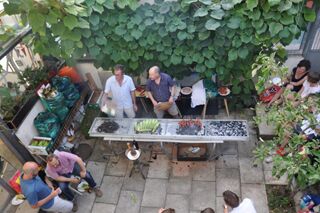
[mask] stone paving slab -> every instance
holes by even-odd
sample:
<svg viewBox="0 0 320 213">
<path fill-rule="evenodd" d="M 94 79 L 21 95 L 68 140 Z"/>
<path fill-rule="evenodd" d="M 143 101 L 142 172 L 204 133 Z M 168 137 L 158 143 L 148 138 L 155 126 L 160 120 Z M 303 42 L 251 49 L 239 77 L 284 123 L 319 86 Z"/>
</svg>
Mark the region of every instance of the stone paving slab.
<svg viewBox="0 0 320 213">
<path fill-rule="evenodd" d="M 119 197 L 124 178 L 123 177 L 109 176 L 104 176 L 103 181 L 101 187 L 101 191 L 103 192 L 103 196 L 99 198 L 96 199 L 96 202 L 112 204 L 117 204 L 118 202 Z"/>
<path fill-rule="evenodd" d="M 272 176 L 272 171 L 264 171 L 265 184 L 278 185 L 288 185 L 288 177 L 287 173 L 281 177 L 280 178 L 280 179 L 277 178 Z"/>
<path fill-rule="evenodd" d="M 91 161 L 107 162 L 106 161 L 105 157 L 104 159 L 104 154 L 111 153 L 111 150 L 109 146 L 108 148 L 108 144 L 101 138 L 99 138 L 95 140 L 95 145 L 93 149 L 93 151 L 89 159 Z M 92 140 L 94 140 L 93 138 Z"/>
<path fill-rule="evenodd" d="M 90 172 L 98 186 L 101 185 L 104 174 L 104 171 L 106 164 L 105 162 L 101 162 L 89 161 L 86 167 L 89 172 L 90 170 Z"/>
<path fill-rule="evenodd" d="M 238 156 L 236 155 L 222 155 L 224 156 L 220 156 L 215 162 L 216 164 L 216 168 L 218 169 L 235 168 L 235 169 L 239 168 L 239 163 Z"/>
<path fill-rule="evenodd" d="M 105 175 L 114 176 L 125 176 L 126 174 L 129 161 L 124 155 L 123 156 L 113 157 L 109 160 L 106 168 Z"/>
<path fill-rule="evenodd" d="M 167 156 L 162 154 L 158 154 L 156 160 L 153 159 L 153 161 L 150 165 L 147 178 L 160 178 L 167 179 L 169 178 L 170 166 L 170 162 Z"/>
<path fill-rule="evenodd" d="M 38 213 L 39 209 L 33 209 L 29 204 L 27 201 L 25 201 L 20 205 L 19 205 L 15 212 L 18 213 Z"/>
<path fill-rule="evenodd" d="M 243 141 L 239 142 L 238 149 L 238 156 L 241 157 L 249 157 L 249 158 L 254 156 L 252 151 L 254 150 L 256 146 L 255 143 L 257 140 L 257 136 L 255 135 L 250 135 L 248 141 Z"/>
<path fill-rule="evenodd" d="M 222 196 L 222 193 L 226 190 L 230 190 L 239 195 L 240 193 L 240 177 L 239 170 L 237 169 L 218 169 L 216 170 L 217 180 L 217 196 Z"/>
<path fill-rule="evenodd" d="M 92 210 L 92 213 L 115 213 L 115 210 L 116 206 L 111 204 L 99 203 L 95 203 Z"/>
<path fill-rule="evenodd" d="M 145 207 L 141 207 L 140 213 L 158 213 L 159 209 L 159 208 Z"/>
<path fill-rule="evenodd" d="M 142 201 L 142 206 L 145 207 L 163 207 L 165 203 L 166 194 L 167 192 L 168 180 L 162 179 L 147 179 L 146 181 L 145 188 Z"/>
<path fill-rule="evenodd" d="M 254 160 L 251 158 L 239 158 L 240 171 L 241 183 L 264 183 L 264 176 L 262 168 L 262 164 L 260 163 L 256 165 L 254 165 Z"/>
<path fill-rule="evenodd" d="M 242 184 L 241 187 L 242 195 L 242 199 L 247 198 L 251 199 L 256 209 L 259 213 L 269 213 L 266 191 L 265 185 L 261 184 Z"/>
<path fill-rule="evenodd" d="M 195 162 L 187 161 L 176 161 L 172 162 L 172 176 L 175 177 L 187 177 L 191 175 L 191 169 L 194 163 Z"/>
<path fill-rule="evenodd" d="M 140 206 L 142 198 L 142 192 L 126 191 L 121 191 L 120 197 L 119 200 L 115 213 L 129 213 L 127 212 L 134 213 L 139 213 L 140 209 Z"/>
<path fill-rule="evenodd" d="M 192 176 L 193 180 L 206 181 L 215 181 L 215 162 L 213 161 L 208 161 L 206 162 L 195 162 L 192 167 Z"/>
<path fill-rule="evenodd" d="M 166 198 L 166 201 L 165 208 L 171 208 L 175 209 L 175 213 L 185 213 L 189 211 L 189 197 L 188 195 L 184 195 L 168 194 Z"/>
<path fill-rule="evenodd" d="M 217 154 L 230 155 L 236 155 L 238 152 L 238 146 L 237 142 L 231 141 L 225 141 L 224 143 L 216 145 L 218 146 L 217 149 Z"/>
<path fill-rule="evenodd" d="M 216 182 L 195 181 L 194 181 L 192 183 L 192 190 L 190 200 L 190 210 L 202 210 L 208 207 L 215 209 L 216 202 L 215 197 L 216 199 Z"/>
<path fill-rule="evenodd" d="M 170 178 L 169 181 L 168 188 L 168 192 L 166 193 L 173 194 L 179 194 L 190 195 L 191 193 L 191 188 L 192 182 L 191 177 L 178 177 L 176 178 Z"/>
<path fill-rule="evenodd" d="M 96 197 L 94 193 L 86 193 L 81 196 L 78 196 L 77 199 L 78 209 L 77 213 L 90 213 L 94 204 L 95 198 Z"/>
<path fill-rule="evenodd" d="M 145 183 L 145 181 L 142 176 L 139 172 L 133 172 L 131 177 L 129 177 L 132 166 L 134 166 L 130 162 L 128 168 L 127 173 L 124 179 L 124 183 L 122 189 L 122 190 L 133 191 L 141 191 L 141 193 L 144 189 Z M 145 167 L 143 171 L 145 175 L 148 171 L 148 167 Z"/>
<path fill-rule="evenodd" d="M 224 211 L 223 205 L 225 204 L 224 200 L 221 194 L 221 197 L 219 196 L 216 197 L 216 209 L 214 209 L 216 213 L 223 213 Z M 230 208 L 229 211 L 230 213 Z"/>
</svg>

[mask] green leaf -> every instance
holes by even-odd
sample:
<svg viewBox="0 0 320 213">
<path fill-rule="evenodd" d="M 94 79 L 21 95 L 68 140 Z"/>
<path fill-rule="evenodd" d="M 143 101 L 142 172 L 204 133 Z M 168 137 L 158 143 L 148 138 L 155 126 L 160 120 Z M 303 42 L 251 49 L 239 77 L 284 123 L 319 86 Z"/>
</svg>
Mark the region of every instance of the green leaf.
<svg viewBox="0 0 320 213">
<path fill-rule="evenodd" d="M 193 17 L 203 17 L 207 15 L 208 15 L 208 11 L 207 8 L 202 7 L 198 9 L 197 10 L 194 15 Z"/>
<path fill-rule="evenodd" d="M 99 4 L 104 4 L 106 0 L 97 0 L 95 1 Z"/>
<path fill-rule="evenodd" d="M 130 9 L 134 11 L 140 6 L 139 2 L 135 0 L 133 2 L 132 0 L 128 2 L 130 3 L 128 5 Z"/>
<path fill-rule="evenodd" d="M 180 41 L 184 40 L 188 37 L 188 33 L 181 31 L 177 34 L 177 36 Z"/>
<path fill-rule="evenodd" d="M 221 5 L 224 10 L 229 10 L 233 8 L 235 4 L 234 4 L 233 0 L 221 0 Z"/>
<path fill-rule="evenodd" d="M 264 23 L 263 19 L 259 19 L 261 20 L 255 21 L 252 22 L 252 26 L 256 29 L 260 29 L 263 25 Z"/>
<path fill-rule="evenodd" d="M 221 26 L 220 22 L 219 22 L 214 19 L 209 19 L 205 24 L 205 28 L 208 30 L 215 30 L 219 27 Z"/>
<path fill-rule="evenodd" d="M 90 48 L 89 49 L 90 56 L 95 57 L 99 55 L 101 50 L 101 48 L 97 46 L 94 46 Z"/>
<path fill-rule="evenodd" d="M 290 36 L 290 32 L 288 28 L 287 27 L 285 28 L 281 31 L 280 30 L 279 36 L 282 38 L 288 38 Z"/>
<path fill-rule="evenodd" d="M 271 36 L 275 36 L 277 34 L 283 29 L 283 25 L 279 24 L 281 23 L 271 22 L 269 25 L 269 31 L 271 35 Z"/>
<path fill-rule="evenodd" d="M 241 41 L 244 43 L 249 43 L 252 39 L 252 35 L 248 35 L 243 33 L 241 35 Z"/>
<path fill-rule="evenodd" d="M 173 65 L 177 65 L 181 63 L 182 59 L 182 57 L 177 55 L 173 54 L 170 59 L 170 60 Z"/>
<path fill-rule="evenodd" d="M 241 21 L 239 17 L 231 17 L 229 20 L 229 21 L 227 25 L 228 27 L 232 29 L 236 29 L 239 28 L 240 24 Z"/>
<path fill-rule="evenodd" d="M 200 2 L 206 5 L 211 5 L 212 4 L 212 0 L 199 0 Z"/>
<path fill-rule="evenodd" d="M 58 36 L 62 36 L 64 33 L 66 29 L 63 25 L 59 24 L 53 24 L 51 27 L 51 29 L 54 35 Z"/>
<path fill-rule="evenodd" d="M 247 57 L 249 52 L 247 48 L 242 47 L 242 48 L 239 49 L 238 52 L 239 57 L 243 59 L 247 59 L 245 58 Z"/>
<path fill-rule="evenodd" d="M 268 2 L 270 6 L 279 5 L 281 1 L 282 0 L 268 0 Z"/>
<path fill-rule="evenodd" d="M 257 7 L 259 2 L 257 1 L 259 0 L 246 0 L 247 8 L 252 11 L 255 7 Z"/>
<path fill-rule="evenodd" d="M 116 2 L 118 7 L 122 9 L 124 9 L 129 3 L 129 1 L 127 0 L 116 0 L 118 1 L 114 1 Z"/>
<path fill-rule="evenodd" d="M 5 9 L 6 14 L 11 15 L 17 14 L 20 13 L 19 5 L 18 1 L 17 3 L 9 2 L 9 4 L 5 2 L 4 4 L 3 2 L 4 11 Z"/>
<path fill-rule="evenodd" d="M 231 49 L 228 53 L 228 61 L 233 61 L 237 59 L 237 50 Z"/>
<path fill-rule="evenodd" d="M 63 19 L 63 22 L 65 26 L 69 28 L 71 30 L 78 26 L 78 21 L 76 17 L 72 15 L 67 15 L 69 16 L 65 16 Z"/>
<path fill-rule="evenodd" d="M 126 30 L 124 26 L 122 25 L 120 25 L 115 28 L 115 33 L 120 36 L 124 35 L 127 31 Z"/>
<path fill-rule="evenodd" d="M 164 23 L 164 21 L 165 17 L 162 15 L 157 15 L 154 19 L 155 22 L 159 24 Z"/>
<path fill-rule="evenodd" d="M 205 61 L 205 65 L 210 69 L 217 67 L 216 66 L 216 61 L 212 58 L 210 59 L 209 59 Z"/>
<path fill-rule="evenodd" d="M 91 31 L 86 29 L 81 31 L 82 35 L 86 38 L 89 38 L 91 35 Z"/>
<path fill-rule="evenodd" d="M 91 15 L 89 18 L 89 22 L 93 25 L 95 26 L 99 24 L 100 20 L 99 16 L 95 14 Z"/>
<path fill-rule="evenodd" d="M 114 10 L 114 5 L 113 0 L 103 0 L 105 1 L 103 5 L 105 7 L 108 9 L 112 10 L 113 8 Z"/>
<path fill-rule="evenodd" d="M 165 14 L 169 12 L 170 11 L 170 7 L 169 4 L 165 3 L 162 3 L 159 9 L 160 14 Z"/>
<path fill-rule="evenodd" d="M 292 7 L 292 2 L 287 0 L 285 2 L 284 0 L 282 1 L 281 2 L 279 6 L 279 11 L 282 12 L 288 10 Z"/>
<path fill-rule="evenodd" d="M 58 23 L 59 14 L 54 11 L 56 10 L 50 10 L 50 11 L 46 18 L 47 22 L 51 24 L 55 24 Z"/>
<path fill-rule="evenodd" d="M 285 14 L 281 17 L 280 22 L 284 25 L 289 25 L 294 23 L 294 16 L 286 14 Z"/>
<path fill-rule="evenodd" d="M 314 22 L 316 19 L 316 13 L 314 9 L 311 9 L 304 7 L 303 11 L 304 19 L 309 22 Z"/>
<path fill-rule="evenodd" d="M 45 34 L 45 17 L 42 15 L 35 12 L 31 12 L 28 17 L 29 21 L 29 23 L 31 26 L 33 30 L 33 31 L 37 32 L 42 36 L 46 35 Z"/>
<path fill-rule="evenodd" d="M 220 9 L 213 10 L 210 15 L 212 18 L 216 19 L 221 20 L 225 14 L 225 13 L 222 9 L 218 8 Z"/>
<path fill-rule="evenodd" d="M 92 6 L 92 9 L 97 12 L 101 14 L 103 13 L 104 9 L 104 7 L 102 5 L 96 4 Z"/>
<path fill-rule="evenodd" d="M 90 29 L 90 25 L 89 22 L 88 22 L 84 19 L 83 18 L 79 18 L 78 27 L 84 29 Z"/>
<path fill-rule="evenodd" d="M 206 39 L 210 36 L 210 31 L 205 31 L 203 32 L 199 32 L 198 35 L 199 40 L 202 41 Z"/>
<path fill-rule="evenodd" d="M 97 44 L 102 46 L 106 44 L 107 43 L 107 39 L 104 37 L 97 37 L 95 40 Z"/>
<path fill-rule="evenodd" d="M 136 29 L 134 29 L 131 31 L 131 35 L 136 39 L 139 39 L 143 34 L 140 30 Z"/>
<path fill-rule="evenodd" d="M 154 22 L 154 20 L 150 18 L 147 18 L 144 23 L 145 23 L 146 26 L 151 26 Z"/>
</svg>

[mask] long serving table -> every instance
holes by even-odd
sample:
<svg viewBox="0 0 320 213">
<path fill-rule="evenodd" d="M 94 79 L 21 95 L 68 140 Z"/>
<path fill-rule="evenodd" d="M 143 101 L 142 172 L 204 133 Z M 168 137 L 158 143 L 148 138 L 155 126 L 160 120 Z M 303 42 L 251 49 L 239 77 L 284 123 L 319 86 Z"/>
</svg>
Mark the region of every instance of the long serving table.
<svg viewBox="0 0 320 213">
<path fill-rule="evenodd" d="M 198 143 L 213 144 L 208 158 L 211 159 L 214 154 L 216 144 L 220 144 L 226 141 L 247 141 L 249 138 L 247 120 L 224 120 L 202 119 L 202 128 L 197 135 L 181 135 L 176 132 L 179 127 L 179 121 L 184 119 L 157 119 L 160 123 L 160 128 L 154 133 L 137 133 L 134 128 L 135 124 L 147 119 L 130 119 L 126 118 L 120 119 L 112 118 L 98 117 L 94 119 L 88 134 L 92 137 L 101 137 L 110 144 L 113 141 L 121 141 L 129 142 L 133 141 L 148 142 L 159 142 L 163 151 L 168 154 L 164 148 L 164 143 Z M 120 127 L 112 133 L 108 133 L 100 132 L 97 130 L 100 125 L 106 121 L 112 121 L 116 122 Z"/>
</svg>

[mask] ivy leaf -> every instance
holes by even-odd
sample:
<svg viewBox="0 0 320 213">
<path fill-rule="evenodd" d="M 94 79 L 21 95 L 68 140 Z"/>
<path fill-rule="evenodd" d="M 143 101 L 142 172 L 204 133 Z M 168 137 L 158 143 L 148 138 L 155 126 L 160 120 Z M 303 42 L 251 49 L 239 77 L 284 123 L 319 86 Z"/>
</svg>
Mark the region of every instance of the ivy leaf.
<svg viewBox="0 0 320 213">
<path fill-rule="evenodd" d="M 281 31 L 280 30 L 279 36 L 282 38 L 288 38 L 290 36 L 290 32 L 288 28 L 287 27 L 285 28 Z"/>
<path fill-rule="evenodd" d="M 64 33 L 64 32 L 66 29 L 63 25 L 55 24 L 54 23 L 51 27 L 51 29 L 54 35 L 58 36 L 62 36 Z"/>
<path fill-rule="evenodd" d="M 252 36 L 250 35 L 249 35 L 242 33 L 241 36 L 241 41 L 244 43 L 248 43 L 252 40 Z"/>
<path fill-rule="evenodd" d="M 305 7 L 303 10 L 303 14 L 306 21 L 310 22 L 314 22 L 316 19 L 316 13 L 314 9 L 310 9 Z"/>
<path fill-rule="evenodd" d="M 279 5 L 281 1 L 282 0 L 268 0 L 268 2 L 270 6 Z"/>
<path fill-rule="evenodd" d="M 191 56 L 187 55 L 186 55 L 183 60 L 184 63 L 188 64 L 192 64 L 193 61 L 192 60 Z"/>
<path fill-rule="evenodd" d="M 206 5 L 211 5 L 212 4 L 212 0 L 199 0 L 200 2 Z"/>
<path fill-rule="evenodd" d="M 122 9 L 124 9 L 129 3 L 129 1 L 127 0 L 117 0 L 116 2 L 118 7 Z"/>
<path fill-rule="evenodd" d="M 285 14 L 281 17 L 280 22 L 284 25 L 289 25 L 294 23 L 294 16 L 286 14 Z"/>
<path fill-rule="evenodd" d="M 85 38 L 89 38 L 91 35 L 91 31 L 86 29 L 84 30 L 82 30 L 81 33 Z"/>
<path fill-rule="evenodd" d="M 89 52 L 90 56 L 95 57 L 99 55 L 101 50 L 101 48 L 97 46 L 92 46 L 94 47 L 89 48 Z"/>
<path fill-rule="evenodd" d="M 249 52 L 247 48 L 242 47 L 242 48 L 239 49 L 238 52 L 239 57 L 243 59 L 247 59 L 245 58 L 247 57 Z"/>
<path fill-rule="evenodd" d="M 90 25 L 89 22 L 82 18 L 79 18 L 78 27 L 84 29 L 90 29 Z"/>
<path fill-rule="evenodd" d="M 185 40 L 188 36 L 188 33 L 181 31 L 177 34 L 178 39 L 181 41 Z"/>
<path fill-rule="evenodd" d="M 65 26 L 69 28 L 71 30 L 78 26 L 78 21 L 76 17 L 72 15 L 67 15 L 69 16 L 65 16 L 63 19 L 63 22 Z"/>
<path fill-rule="evenodd" d="M 168 3 L 162 3 L 159 9 L 160 14 L 165 14 L 169 12 L 170 11 L 170 7 Z"/>
<path fill-rule="evenodd" d="M 101 4 L 105 3 L 106 0 L 97 0 L 95 1 L 99 4 Z"/>
<path fill-rule="evenodd" d="M 255 7 L 257 7 L 259 2 L 257 1 L 259 0 L 247 0 L 246 2 L 248 9 L 252 11 Z"/>
<path fill-rule="evenodd" d="M 99 16 L 95 14 L 91 15 L 89 18 L 89 22 L 93 25 L 95 26 L 99 24 L 100 20 Z"/>
<path fill-rule="evenodd" d="M 154 20 L 150 18 L 147 18 L 144 23 L 146 26 L 151 26 L 154 22 Z"/>
<path fill-rule="evenodd" d="M 281 1 L 281 2 L 278 8 L 280 9 L 278 10 L 282 12 L 288 10 L 292 7 L 292 2 L 287 0 L 285 1 Z"/>
<path fill-rule="evenodd" d="M 124 35 L 127 31 L 126 30 L 124 26 L 122 25 L 120 25 L 115 28 L 115 33 L 120 36 Z"/>
<path fill-rule="evenodd" d="M 104 10 L 103 6 L 99 5 L 100 4 L 96 4 L 92 6 L 92 9 L 97 12 L 101 14 L 102 14 Z"/>
<path fill-rule="evenodd" d="M 222 0 L 221 3 L 222 8 L 225 10 L 229 10 L 233 8 L 234 7 L 234 3 L 233 0 Z"/>
<path fill-rule="evenodd" d="M 231 49 L 228 53 L 228 61 L 233 61 L 237 59 L 237 50 Z"/>
<path fill-rule="evenodd" d="M 203 17 L 207 15 L 208 15 L 208 11 L 207 8 L 202 7 L 198 9 L 195 13 L 193 17 Z"/>
<path fill-rule="evenodd" d="M 177 65 L 181 63 L 182 59 L 182 57 L 175 54 L 173 54 L 170 59 L 170 60 L 173 65 Z"/>
<path fill-rule="evenodd" d="M 210 36 L 210 31 L 205 31 L 203 32 L 199 32 L 198 35 L 199 40 L 202 41 L 206 39 Z"/>
<path fill-rule="evenodd" d="M 183 0 L 183 3 L 187 4 L 191 4 L 197 2 L 199 0 Z"/>
<path fill-rule="evenodd" d="M 212 18 L 216 19 L 221 20 L 225 14 L 224 10 L 223 10 L 219 8 L 220 9 L 213 10 L 210 15 Z"/>
<path fill-rule="evenodd" d="M 47 22 L 51 23 L 49 24 L 54 24 L 58 23 L 59 14 L 54 10 L 50 10 L 50 11 L 46 18 Z"/>
<path fill-rule="evenodd" d="M 236 29 L 239 28 L 240 24 L 241 21 L 239 17 L 231 17 L 229 20 L 229 21 L 227 25 L 228 27 L 232 29 Z"/>
<path fill-rule="evenodd" d="M 140 6 L 138 1 L 129 1 L 129 4 L 128 5 L 130 9 L 134 11 Z"/>
<path fill-rule="evenodd" d="M 29 21 L 30 24 L 33 30 L 43 36 L 45 35 L 45 17 L 39 13 L 34 12 L 30 12 L 28 17 Z"/>
<path fill-rule="evenodd" d="M 20 13 L 19 5 L 18 1 L 17 3 L 10 2 L 8 3 L 4 3 L 3 6 L 6 13 L 6 14 L 11 15 L 17 14 Z"/>
<path fill-rule="evenodd" d="M 165 17 L 162 15 L 157 15 L 154 19 L 155 22 L 159 24 L 164 23 L 164 21 Z"/>
<path fill-rule="evenodd" d="M 114 10 L 114 5 L 113 0 L 103 0 L 105 1 L 103 5 L 105 7 L 108 9 L 112 10 L 113 8 Z"/>
<path fill-rule="evenodd" d="M 274 36 L 278 33 L 283 29 L 283 27 L 280 23 L 272 22 L 269 24 L 269 31 L 272 37 L 273 36 Z"/>
<path fill-rule="evenodd" d="M 131 32 L 131 34 L 134 38 L 138 40 L 142 35 L 143 35 L 141 31 L 137 29 L 133 29 Z"/>
<path fill-rule="evenodd" d="M 216 66 L 216 61 L 212 58 L 210 59 L 209 59 L 205 61 L 205 65 L 210 69 L 217 67 Z"/>
<path fill-rule="evenodd" d="M 221 26 L 220 22 L 219 22 L 214 19 L 209 19 L 205 24 L 205 28 L 208 30 L 215 30 L 219 27 Z"/>
</svg>

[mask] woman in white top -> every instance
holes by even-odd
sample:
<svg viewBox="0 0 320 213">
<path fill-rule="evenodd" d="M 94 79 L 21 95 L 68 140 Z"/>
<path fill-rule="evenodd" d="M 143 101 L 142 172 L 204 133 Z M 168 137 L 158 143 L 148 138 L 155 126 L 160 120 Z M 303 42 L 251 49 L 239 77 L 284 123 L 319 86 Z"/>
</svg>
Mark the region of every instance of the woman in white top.
<svg viewBox="0 0 320 213">
<path fill-rule="evenodd" d="M 234 193 L 228 190 L 224 192 L 223 191 L 223 196 L 225 204 L 224 207 L 224 213 L 229 213 L 228 206 L 232 208 L 231 209 L 230 213 L 257 213 L 255 209 L 251 200 L 247 198 L 245 198 L 240 204 L 240 200 L 238 196 Z"/>
</svg>

